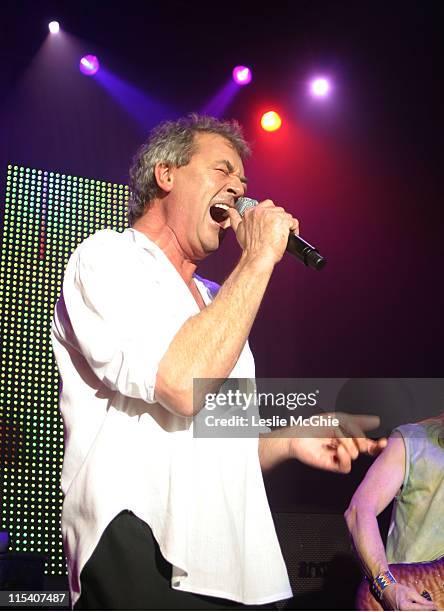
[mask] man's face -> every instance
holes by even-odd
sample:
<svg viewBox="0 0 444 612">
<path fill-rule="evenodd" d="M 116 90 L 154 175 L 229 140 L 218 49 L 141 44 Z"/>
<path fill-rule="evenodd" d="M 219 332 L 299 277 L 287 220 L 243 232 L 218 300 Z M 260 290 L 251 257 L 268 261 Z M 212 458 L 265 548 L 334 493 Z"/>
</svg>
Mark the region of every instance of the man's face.
<svg viewBox="0 0 444 612">
<path fill-rule="evenodd" d="M 202 259 L 219 247 L 220 233 L 230 224 L 228 219 L 220 220 L 224 216 L 223 206 L 234 207 L 237 198 L 245 194 L 246 183 L 242 161 L 238 154 L 228 141 L 220 135 L 205 133 L 195 135 L 196 151 L 188 165 L 172 169 L 173 185 L 167 206 L 168 225 L 173 231 L 184 254 L 192 260 Z"/>
</svg>

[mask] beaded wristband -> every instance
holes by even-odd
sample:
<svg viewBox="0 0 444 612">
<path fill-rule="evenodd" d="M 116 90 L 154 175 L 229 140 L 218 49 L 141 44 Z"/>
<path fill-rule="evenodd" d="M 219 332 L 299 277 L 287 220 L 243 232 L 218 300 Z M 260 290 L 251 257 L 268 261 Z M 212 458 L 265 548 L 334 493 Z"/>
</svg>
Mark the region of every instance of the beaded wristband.
<svg viewBox="0 0 444 612">
<path fill-rule="evenodd" d="M 389 570 L 385 571 L 387 572 L 383 572 L 374 578 L 372 585 L 379 599 L 381 600 L 384 589 L 391 584 L 397 583 L 397 581 Z"/>
</svg>

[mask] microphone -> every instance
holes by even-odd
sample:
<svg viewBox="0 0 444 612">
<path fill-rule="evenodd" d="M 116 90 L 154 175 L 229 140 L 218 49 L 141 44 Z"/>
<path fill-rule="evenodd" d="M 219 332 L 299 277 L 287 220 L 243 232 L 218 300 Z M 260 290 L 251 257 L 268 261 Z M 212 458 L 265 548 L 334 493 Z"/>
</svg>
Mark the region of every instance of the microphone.
<svg viewBox="0 0 444 612">
<path fill-rule="evenodd" d="M 316 248 L 298 236 L 293 233 L 290 233 L 286 249 L 286 251 L 299 259 L 307 266 L 320 271 L 328 261 L 321 255 Z M 236 209 L 242 217 L 247 209 L 257 206 L 259 202 L 254 199 L 246 197 L 239 197 L 236 203 Z"/>
</svg>

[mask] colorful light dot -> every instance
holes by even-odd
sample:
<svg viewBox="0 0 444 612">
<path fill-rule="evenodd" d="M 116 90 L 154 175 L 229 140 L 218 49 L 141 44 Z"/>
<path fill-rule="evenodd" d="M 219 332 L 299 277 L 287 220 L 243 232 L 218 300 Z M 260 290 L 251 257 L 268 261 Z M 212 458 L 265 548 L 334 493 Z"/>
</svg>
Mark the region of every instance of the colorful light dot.
<svg viewBox="0 0 444 612">
<path fill-rule="evenodd" d="M 310 90 L 313 96 L 320 98 L 324 98 L 329 94 L 331 87 L 329 81 L 324 77 L 317 77 L 311 81 Z"/>
<path fill-rule="evenodd" d="M 232 73 L 233 79 L 237 84 L 241 86 L 246 85 L 250 83 L 252 79 L 252 73 L 249 67 L 239 65 L 234 68 Z"/>
<path fill-rule="evenodd" d="M 278 113 L 274 111 L 268 111 L 262 115 L 261 122 L 261 127 L 266 131 L 272 132 L 280 129 L 282 124 L 282 120 Z"/>
<path fill-rule="evenodd" d="M 93 55 L 86 55 L 81 58 L 79 65 L 80 70 L 84 75 L 89 76 L 96 74 L 100 67 L 99 61 L 97 57 Z"/>
<path fill-rule="evenodd" d="M 128 187 L 96 180 L 88 192 L 89 180 L 58 173 L 9 165 L 7 169 L 4 224 L 4 239 L 0 245 L 0 266 L 6 291 L 0 288 L 0 319 L 2 326 L 2 339 L 8 359 L 0 368 L 0 390 L 5 391 L 0 436 L 0 445 L 5 463 L 3 496 L 8 502 L 3 505 L 2 521 L 9 531 L 12 551 L 43 552 L 48 558 L 45 573 L 54 575 L 66 572 L 59 525 L 62 497 L 58 491 L 60 471 L 63 459 L 63 428 L 58 411 L 58 376 L 48 337 L 51 313 L 60 290 L 64 269 L 70 254 L 82 239 L 104 227 L 111 227 L 122 232 L 126 225 L 126 202 L 128 198 Z M 68 188 L 70 184 L 73 192 L 85 185 L 84 201 L 74 203 Z M 106 217 L 96 218 L 97 202 L 105 194 Z M 19 237 L 15 229 L 26 224 L 26 231 Z M 34 176 L 36 185 L 27 189 Z M 45 227 L 41 222 L 45 214 Z"/>
<path fill-rule="evenodd" d="M 48 25 L 49 30 L 51 34 L 56 34 L 59 32 L 60 28 L 59 22 L 55 21 L 51 21 Z"/>
</svg>

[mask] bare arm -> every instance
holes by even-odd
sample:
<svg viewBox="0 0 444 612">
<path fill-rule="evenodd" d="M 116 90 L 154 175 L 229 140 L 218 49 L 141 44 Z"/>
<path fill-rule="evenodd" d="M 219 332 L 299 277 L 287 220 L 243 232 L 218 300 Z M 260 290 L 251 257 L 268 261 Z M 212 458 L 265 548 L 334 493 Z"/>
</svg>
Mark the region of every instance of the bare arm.
<svg viewBox="0 0 444 612">
<path fill-rule="evenodd" d="M 156 383 L 156 396 L 163 405 L 175 412 L 189 416 L 193 415 L 193 378 L 226 378 L 234 367 L 246 342 L 273 270 L 275 263 L 250 257 L 244 252 L 238 264 L 222 286 L 213 302 L 198 314 L 188 319 L 175 336 L 159 365 Z"/>
<path fill-rule="evenodd" d="M 259 458 L 262 471 L 269 471 L 279 464 L 291 458 L 290 453 L 290 438 L 286 437 L 284 432 L 281 430 L 274 430 L 276 431 L 266 434 L 260 434 L 259 443 Z"/>
<path fill-rule="evenodd" d="M 391 437 L 386 448 L 372 465 L 355 493 L 345 514 L 345 518 L 353 540 L 355 548 L 361 560 L 366 575 L 372 579 L 389 568 L 383 543 L 380 535 L 377 517 L 387 506 L 393 500 L 403 483 L 405 470 L 405 446 L 401 437 Z"/>
<path fill-rule="evenodd" d="M 334 472 L 345 473 L 350 472 L 352 461 L 362 453 L 377 455 L 386 447 L 387 441 L 384 437 L 376 441 L 365 437 L 365 432 L 376 428 L 379 424 L 379 418 L 372 415 L 356 415 L 338 412 L 336 413 L 323 413 L 323 417 L 331 416 L 337 420 L 337 425 L 325 425 L 306 427 L 293 426 L 275 430 L 261 436 L 259 444 L 259 454 L 262 470 L 269 470 L 287 459 L 296 459 L 312 467 Z"/>
<path fill-rule="evenodd" d="M 205 309 L 185 322 L 173 339 L 159 365 L 156 381 L 156 398 L 169 410 L 187 416 L 193 415 L 193 378 L 227 378 L 236 363 L 247 339 L 275 265 L 282 258 L 288 239 L 288 231 L 298 229 L 297 221 L 280 207 L 276 207 L 269 199 L 254 208 L 246 212 L 243 221 L 235 209 L 229 210 L 231 225 L 243 249 L 239 263 L 222 286 L 213 302 Z"/>
<path fill-rule="evenodd" d="M 379 574 L 388 570 L 388 564 L 376 517 L 383 511 L 396 495 L 403 483 L 405 472 L 405 447 L 403 439 L 399 437 L 391 437 L 383 453 L 377 458 L 367 473 L 361 484 L 356 491 L 345 514 L 345 518 L 358 554 L 365 572 L 369 579 L 373 580 Z M 383 592 L 384 605 L 385 609 L 399 610 L 432 610 L 436 609 L 433 603 L 421 596 L 415 589 L 400 583 L 394 583 L 387 586 Z"/>
</svg>

